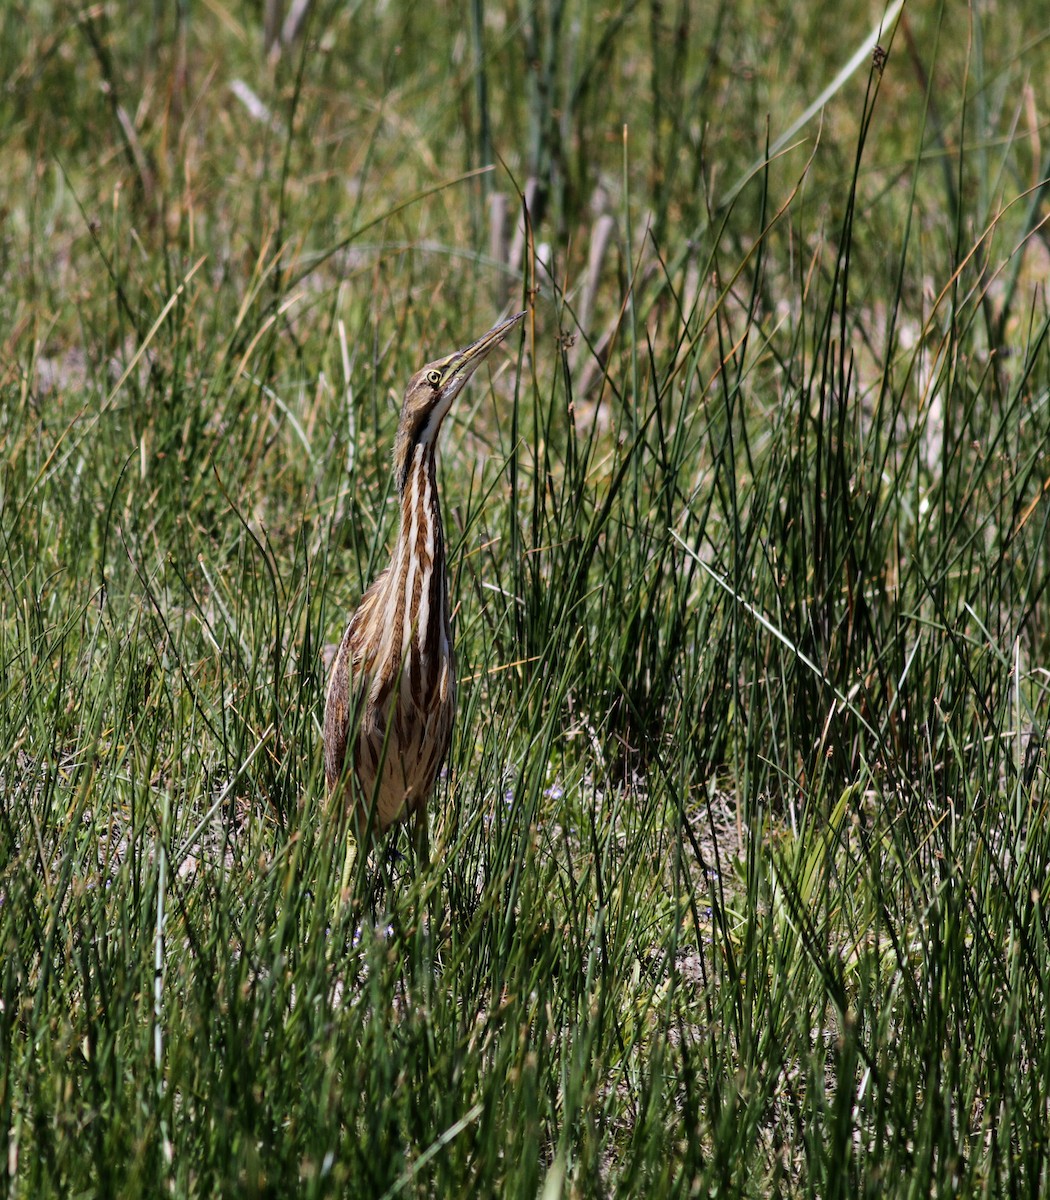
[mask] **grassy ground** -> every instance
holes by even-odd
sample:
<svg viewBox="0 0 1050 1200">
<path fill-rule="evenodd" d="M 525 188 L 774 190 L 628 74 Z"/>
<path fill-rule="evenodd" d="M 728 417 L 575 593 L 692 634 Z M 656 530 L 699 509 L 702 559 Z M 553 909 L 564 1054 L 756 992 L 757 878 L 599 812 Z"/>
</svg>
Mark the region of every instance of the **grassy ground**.
<svg viewBox="0 0 1050 1200">
<path fill-rule="evenodd" d="M 1050 955 L 1044 898 L 1050 845 L 1045 738 L 1050 698 L 1050 319 L 1046 212 L 1050 27 L 1039 4 L 914 6 L 866 48 L 877 10 L 839 14 L 817 5 L 683 4 L 343 5 L 316 0 L 300 37 L 268 60 L 259 6 L 235 0 L 136 6 L 14 0 L 0 14 L 0 439 L 0 1166 L 10 1195 L 1037 1196 L 1050 1190 Z M 400 388 L 424 359 L 467 342 L 522 299 L 532 308 L 524 338 L 475 380 L 445 429 L 442 470 L 461 685 L 454 746 L 431 812 L 432 869 L 374 862 L 375 919 L 341 890 L 347 822 L 325 806 L 319 748 L 324 652 L 388 550 L 396 517 L 388 471 Z M 529 238 L 513 246 L 520 191 L 539 178 Z M 857 51 L 859 65 L 810 119 L 791 129 Z M 511 215 L 505 238 L 492 235 L 501 196 Z"/>
</svg>

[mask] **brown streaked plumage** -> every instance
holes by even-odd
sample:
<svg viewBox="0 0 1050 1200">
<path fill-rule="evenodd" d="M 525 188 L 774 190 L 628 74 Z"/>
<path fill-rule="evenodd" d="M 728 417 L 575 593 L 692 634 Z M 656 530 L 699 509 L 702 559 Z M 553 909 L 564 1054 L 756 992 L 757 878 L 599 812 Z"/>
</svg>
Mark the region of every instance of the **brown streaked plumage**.
<svg viewBox="0 0 1050 1200">
<path fill-rule="evenodd" d="M 369 587 L 349 622 L 331 668 L 324 718 L 325 773 L 329 794 L 341 794 L 350 806 L 359 840 L 385 832 L 393 823 L 414 814 L 418 843 L 426 844 L 426 803 L 449 747 L 453 720 L 455 680 L 442 523 L 437 487 L 436 446 L 441 425 L 451 405 L 478 366 L 525 316 L 520 313 L 498 324 L 466 348 L 425 366 L 412 377 L 405 394 L 394 449 L 394 474 L 400 500 L 400 526 L 390 564 Z"/>
</svg>

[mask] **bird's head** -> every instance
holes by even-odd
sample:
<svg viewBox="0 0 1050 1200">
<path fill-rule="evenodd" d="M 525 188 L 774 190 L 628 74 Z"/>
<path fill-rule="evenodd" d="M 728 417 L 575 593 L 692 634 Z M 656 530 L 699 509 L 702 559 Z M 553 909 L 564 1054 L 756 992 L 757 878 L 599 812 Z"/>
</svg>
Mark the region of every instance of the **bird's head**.
<svg viewBox="0 0 1050 1200">
<path fill-rule="evenodd" d="M 525 316 L 526 312 L 520 312 L 496 325 L 471 344 L 445 357 L 426 364 L 411 379 L 406 390 L 400 416 L 394 454 L 396 479 L 399 491 L 404 489 L 412 456 L 417 446 L 433 444 L 452 402 L 463 389 L 474 372 L 492 351 Z"/>
</svg>

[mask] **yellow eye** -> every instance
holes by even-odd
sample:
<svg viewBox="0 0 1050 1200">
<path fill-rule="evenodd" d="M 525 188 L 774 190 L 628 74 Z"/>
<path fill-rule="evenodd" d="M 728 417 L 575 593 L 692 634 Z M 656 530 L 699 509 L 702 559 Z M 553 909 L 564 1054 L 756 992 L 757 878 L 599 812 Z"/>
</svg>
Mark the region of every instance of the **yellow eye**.
<svg viewBox="0 0 1050 1200">
<path fill-rule="evenodd" d="M 426 377 L 427 382 L 435 389 L 438 387 L 441 381 L 441 373 L 436 369 L 432 369 L 427 372 Z"/>
</svg>

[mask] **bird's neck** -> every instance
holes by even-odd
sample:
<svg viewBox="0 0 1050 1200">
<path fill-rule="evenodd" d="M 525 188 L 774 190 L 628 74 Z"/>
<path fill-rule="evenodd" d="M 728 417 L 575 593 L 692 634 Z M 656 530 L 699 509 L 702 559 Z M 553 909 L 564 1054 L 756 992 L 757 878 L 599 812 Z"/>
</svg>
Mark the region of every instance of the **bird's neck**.
<svg viewBox="0 0 1050 1200">
<path fill-rule="evenodd" d="M 400 494 L 400 517 L 399 542 L 415 548 L 417 555 L 444 564 L 443 545 L 443 528 L 437 486 L 436 453 L 434 444 L 419 443 L 415 446 L 408 462 L 404 485 Z"/>
<path fill-rule="evenodd" d="M 401 502 L 400 526 L 394 558 L 394 585 L 401 594 L 404 614 L 415 614 L 404 621 L 402 631 L 402 657 L 414 642 L 423 654 L 438 653 L 441 648 L 441 640 L 450 638 L 443 529 L 437 489 L 435 448 L 433 443 L 420 443 L 413 448 L 400 498 Z"/>
</svg>

